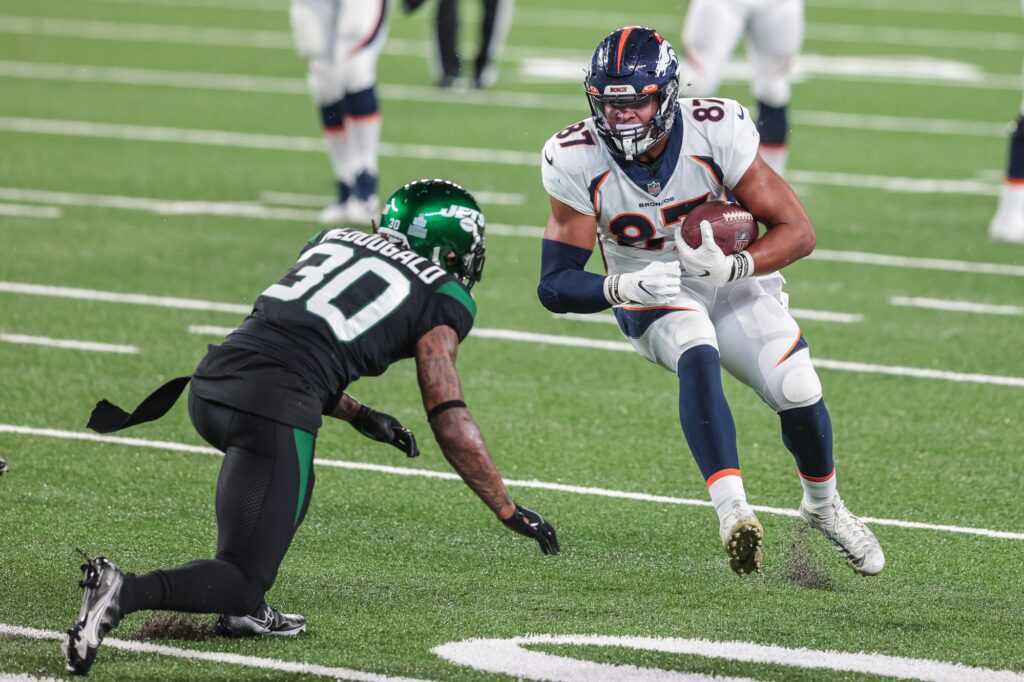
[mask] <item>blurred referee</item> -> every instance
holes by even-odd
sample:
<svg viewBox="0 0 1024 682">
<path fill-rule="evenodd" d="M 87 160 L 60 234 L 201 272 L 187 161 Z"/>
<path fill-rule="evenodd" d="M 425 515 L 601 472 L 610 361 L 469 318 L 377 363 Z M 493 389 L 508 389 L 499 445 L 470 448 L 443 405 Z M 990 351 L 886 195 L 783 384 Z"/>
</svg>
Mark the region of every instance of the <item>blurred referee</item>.
<svg viewBox="0 0 1024 682">
<path fill-rule="evenodd" d="M 484 9 L 479 48 L 474 62 L 472 86 L 477 89 L 489 88 L 497 80 L 497 72 L 494 64 L 504 44 L 511 21 L 514 0 L 482 0 Z M 440 88 L 454 88 L 460 85 L 461 61 L 458 52 L 458 0 L 439 0 L 435 19 L 436 61 L 438 65 L 437 83 Z M 403 6 L 406 12 L 412 12 L 426 0 L 403 0 Z"/>
</svg>

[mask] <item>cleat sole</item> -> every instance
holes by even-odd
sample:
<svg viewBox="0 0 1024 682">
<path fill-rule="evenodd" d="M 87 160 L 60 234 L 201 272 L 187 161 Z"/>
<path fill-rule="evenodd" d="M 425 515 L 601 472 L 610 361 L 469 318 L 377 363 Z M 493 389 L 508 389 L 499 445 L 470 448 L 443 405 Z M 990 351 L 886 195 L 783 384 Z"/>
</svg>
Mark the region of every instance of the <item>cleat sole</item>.
<svg viewBox="0 0 1024 682">
<path fill-rule="evenodd" d="M 763 556 L 761 547 L 763 539 L 763 528 L 756 520 L 744 519 L 732 528 L 726 548 L 726 552 L 729 558 L 731 568 L 738 576 L 744 576 L 761 571 Z"/>
</svg>

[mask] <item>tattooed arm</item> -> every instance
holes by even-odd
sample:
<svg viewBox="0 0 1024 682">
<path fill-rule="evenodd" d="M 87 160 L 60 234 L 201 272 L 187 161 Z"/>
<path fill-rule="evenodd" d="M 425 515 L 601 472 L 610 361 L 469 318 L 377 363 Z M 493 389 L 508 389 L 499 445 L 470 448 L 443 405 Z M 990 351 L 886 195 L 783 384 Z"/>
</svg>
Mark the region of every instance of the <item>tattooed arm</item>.
<svg viewBox="0 0 1024 682">
<path fill-rule="evenodd" d="M 505 521 L 515 514 L 516 506 L 511 500 L 475 421 L 465 407 L 452 407 L 435 414 L 430 422 L 434 435 L 446 458 L 466 483 L 501 520 Z M 417 374 L 425 409 L 429 413 L 434 408 L 450 401 L 463 401 L 463 394 L 455 364 L 459 339 L 455 330 L 447 326 L 437 326 L 422 337 L 416 345 Z"/>
</svg>

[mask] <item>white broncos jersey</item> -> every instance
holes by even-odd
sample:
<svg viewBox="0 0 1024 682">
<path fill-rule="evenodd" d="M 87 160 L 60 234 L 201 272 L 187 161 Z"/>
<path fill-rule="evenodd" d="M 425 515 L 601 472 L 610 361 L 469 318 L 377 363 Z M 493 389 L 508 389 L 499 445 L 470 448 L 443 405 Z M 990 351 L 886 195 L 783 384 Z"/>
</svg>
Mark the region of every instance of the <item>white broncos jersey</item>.
<svg viewBox="0 0 1024 682">
<path fill-rule="evenodd" d="M 677 259 L 673 232 L 689 211 L 705 201 L 719 198 L 738 183 L 758 153 L 759 135 L 748 111 L 733 99 L 679 99 L 681 113 L 672 128 L 668 145 L 655 164 L 648 165 L 615 158 L 601 140 L 591 118 L 572 125 L 549 138 L 543 149 L 542 176 L 546 192 L 581 213 L 597 217 L 598 238 L 608 275 L 638 271 L 654 260 L 669 262 Z"/>
</svg>

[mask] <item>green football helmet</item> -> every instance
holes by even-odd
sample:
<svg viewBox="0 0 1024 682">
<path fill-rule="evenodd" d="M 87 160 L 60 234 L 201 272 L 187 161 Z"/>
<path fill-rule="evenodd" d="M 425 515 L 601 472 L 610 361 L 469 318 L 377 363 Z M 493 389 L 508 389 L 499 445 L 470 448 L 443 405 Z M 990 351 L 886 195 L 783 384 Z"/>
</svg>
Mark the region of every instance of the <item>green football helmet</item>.
<svg viewBox="0 0 1024 682">
<path fill-rule="evenodd" d="M 484 262 L 484 217 L 479 206 L 471 194 L 458 184 L 440 179 L 424 179 L 407 184 L 392 194 L 384 205 L 378 232 L 390 241 L 409 249 L 426 258 L 458 277 L 468 289 L 481 279 Z"/>
</svg>

